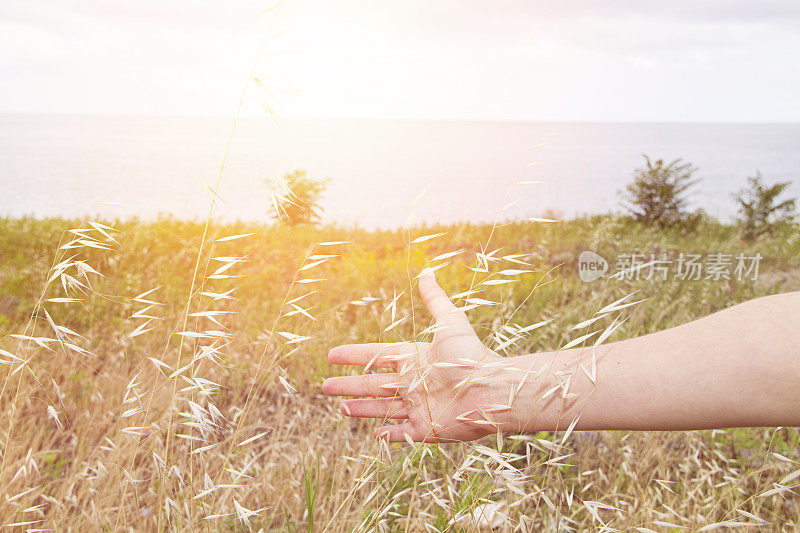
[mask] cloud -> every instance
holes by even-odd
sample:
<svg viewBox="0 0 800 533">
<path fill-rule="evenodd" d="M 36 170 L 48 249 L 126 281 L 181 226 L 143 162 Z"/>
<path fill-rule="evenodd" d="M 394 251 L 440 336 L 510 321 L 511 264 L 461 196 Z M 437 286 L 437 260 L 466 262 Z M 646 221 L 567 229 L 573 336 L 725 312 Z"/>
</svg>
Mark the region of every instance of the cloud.
<svg viewBox="0 0 800 533">
<path fill-rule="evenodd" d="M 249 112 L 259 112 L 263 102 L 289 115 L 350 117 L 629 120 L 800 120 L 800 110 L 791 89 L 800 83 L 800 72 L 792 53 L 800 47 L 798 2 L 725 0 L 655 2 L 639 0 L 486 1 L 470 0 L 379 2 L 364 0 L 288 0 L 267 14 L 270 4 L 249 0 L 214 2 L 191 0 L 120 2 L 100 0 L 38 1 L 7 0 L 0 5 L 0 103 L 8 110 L 173 114 L 231 114 L 261 43 L 265 43 L 255 72 L 272 91 L 252 91 Z"/>
</svg>

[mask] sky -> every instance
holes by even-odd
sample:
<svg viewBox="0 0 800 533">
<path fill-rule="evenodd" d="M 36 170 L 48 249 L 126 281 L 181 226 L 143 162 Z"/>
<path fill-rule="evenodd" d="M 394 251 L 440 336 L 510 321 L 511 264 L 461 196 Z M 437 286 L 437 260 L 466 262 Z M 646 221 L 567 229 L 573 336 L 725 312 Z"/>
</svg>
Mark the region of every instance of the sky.
<svg viewBox="0 0 800 533">
<path fill-rule="evenodd" d="M 406 0 L 399 2 L 364 0 L 286 0 L 278 5 L 269 0 L 136 0 L 4 0 L 0 5 L 0 112 L 232 116 L 241 101 L 244 115 L 271 113 L 287 118 L 324 118 L 677 122 L 800 122 L 800 60 L 800 3 L 795 0 L 672 0 L 668 2 L 647 0 L 494 0 Z"/>
</svg>

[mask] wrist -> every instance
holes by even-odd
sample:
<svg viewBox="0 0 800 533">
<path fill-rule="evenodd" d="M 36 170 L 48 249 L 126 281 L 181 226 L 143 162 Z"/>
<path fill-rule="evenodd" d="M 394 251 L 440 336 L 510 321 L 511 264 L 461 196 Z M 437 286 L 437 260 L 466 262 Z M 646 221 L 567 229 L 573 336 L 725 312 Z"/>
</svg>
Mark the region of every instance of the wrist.
<svg viewBox="0 0 800 533">
<path fill-rule="evenodd" d="M 518 433 L 526 431 L 526 425 L 531 414 L 529 397 L 536 371 L 529 369 L 530 361 L 524 356 L 500 358 L 487 369 L 488 379 L 490 384 L 480 402 L 485 418 L 496 423 L 499 429 L 505 433 Z"/>
<path fill-rule="evenodd" d="M 504 358 L 504 364 L 498 367 L 494 377 L 494 386 L 493 403 L 508 407 L 496 420 L 500 425 L 501 430 L 506 433 L 521 433 L 535 431 L 537 427 L 547 427 L 545 407 L 553 401 L 543 397 L 553 384 L 546 376 L 552 364 L 551 354 L 541 353 Z"/>
</svg>

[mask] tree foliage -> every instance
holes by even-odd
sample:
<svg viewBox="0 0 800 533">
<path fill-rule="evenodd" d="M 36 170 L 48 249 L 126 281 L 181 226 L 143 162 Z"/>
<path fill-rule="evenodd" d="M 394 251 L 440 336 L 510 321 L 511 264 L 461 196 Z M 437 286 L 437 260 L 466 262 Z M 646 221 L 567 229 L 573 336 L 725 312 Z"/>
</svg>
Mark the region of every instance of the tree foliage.
<svg viewBox="0 0 800 533">
<path fill-rule="evenodd" d="M 791 182 L 782 182 L 769 186 L 764 184 L 760 172 L 754 177 L 748 178 L 748 187 L 733 196 L 739 204 L 739 216 L 737 221 L 741 237 L 746 240 L 752 241 L 765 234 L 770 234 L 793 221 L 796 199 L 787 199 L 779 202 L 779 198 L 791 184 Z"/>
<path fill-rule="evenodd" d="M 693 173 L 697 170 L 689 163 L 684 163 L 681 159 L 677 159 L 667 164 L 661 159 L 653 161 L 649 156 L 644 155 L 646 163 L 645 167 L 635 170 L 633 182 L 627 185 L 621 194 L 623 206 L 638 220 L 650 224 L 658 224 L 661 228 L 673 225 L 685 219 L 687 215 L 686 207 L 687 203 L 686 194 L 688 189 L 700 180 L 693 179 Z"/>
<path fill-rule="evenodd" d="M 304 224 L 315 224 L 320 220 L 322 209 L 320 202 L 329 180 L 309 177 L 305 171 L 297 170 L 279 178 L 272 194 L 271 216 L 287 226 L 294 226 Z"/>
</svg>

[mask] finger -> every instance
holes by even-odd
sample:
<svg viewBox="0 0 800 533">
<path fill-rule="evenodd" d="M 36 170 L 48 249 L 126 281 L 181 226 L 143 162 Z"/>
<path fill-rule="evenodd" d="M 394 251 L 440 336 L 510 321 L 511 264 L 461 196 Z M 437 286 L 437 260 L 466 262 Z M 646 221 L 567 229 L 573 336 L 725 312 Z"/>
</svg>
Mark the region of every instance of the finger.
<svg viewBox="0 0 800 533">
<path fill-rule="evenodd" d="M 399 376 L 394 373 L 387 373 L 383 374 L 368 374 L 356 376 L 334 377 L 325 380 L 322 385 L 322 392 L 331 396 L 372 397 L 389 397 L 396 396 L 397 392 L 401 385 L 399 381 Z"/>
<path fill-rule="evenodd" d="M 406 356 L 410 357 L 415 355 L 426 347 L 428 343 L 416 343 L 404 342 L 402 343 L 373 343 L 342 345 L 334 348 L 329 352 L 328 358 L 331 364 L 364 366 L 368 368 L 389 368 L 394 366 Z"/>
<path fill-rule="evenodd" d="M 444 291 L 438 284 L 433 271 L 429 270 L 419 277 L 419 290 L 422 298 L 427 308 L 431 313 L 438 324 L 471 327 L 465 314 L 454 305 Z"/>
<path fill-rule="evenodd" d="M 342 403 L 342 412 L 347 415 L 353 417 L 385 419 L 408 419 L 408 414 L 407 409 L 402 400 L 395 398 L 382 398 L 380 399 L 366 399 L 348 400 Z"/>
<path fill-rule="evenodd" d="M 411 441 L 416 442 L 434 443 L 457 442 L 451 439 L 442 439 L 438 438 L 430 431 L 423 432 L 418 430 L 409 422 L 399 424 L 383 426 L 375 430 L 374 434 L 375 438 L 387 440 L 389 442 L 407 442 Z"/>
<path fill-rule="evenodd" d="M 411 423 L 407 422 L 399 424 L 379 427 L 374 432 L 375 438 L 385 440 L 389 442 L 419 442 L 421 438 Z"/>
</svg>

